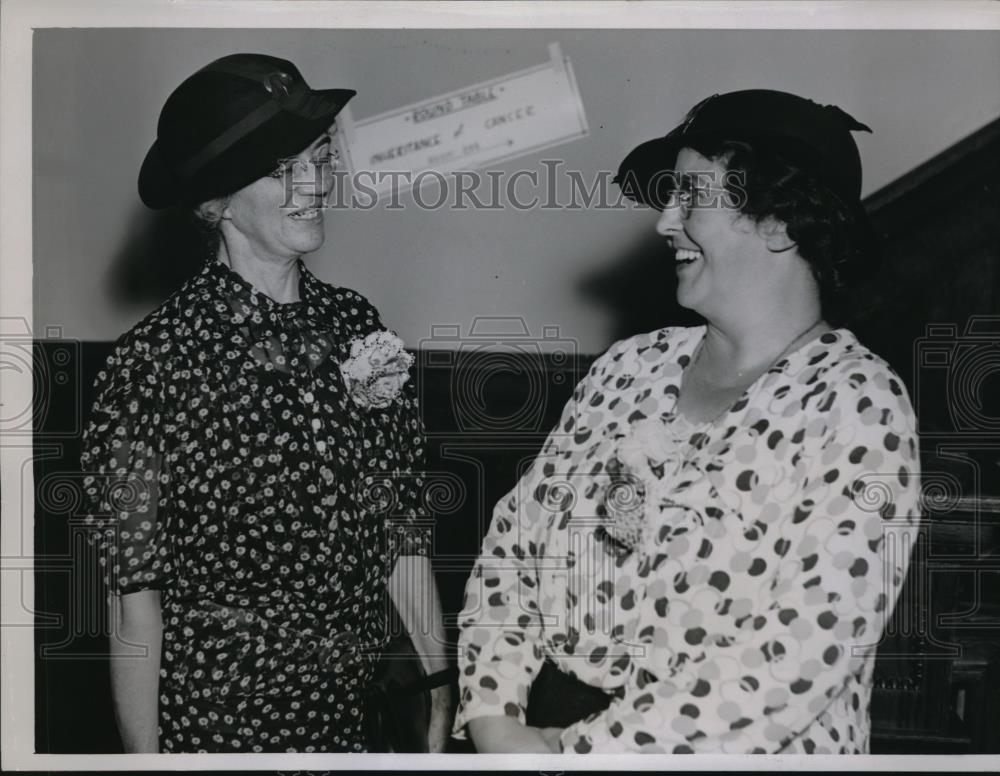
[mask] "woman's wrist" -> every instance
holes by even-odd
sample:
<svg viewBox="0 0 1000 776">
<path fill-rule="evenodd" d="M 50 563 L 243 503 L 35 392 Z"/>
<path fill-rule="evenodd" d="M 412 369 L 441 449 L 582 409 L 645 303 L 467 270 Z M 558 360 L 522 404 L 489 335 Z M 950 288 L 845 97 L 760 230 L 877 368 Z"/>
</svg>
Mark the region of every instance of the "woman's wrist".
<svg viewBox="0 0 1000 776">
<path fill-rule="evenodd" d="M 561 751 L 557 740 L 554 748 L 550 740 L 552 735 L 539 728 L 527 726 L 514 717 L 502 715 L 474 718 L 468 722 L 469 734 L 479 753 L 549 753 Z"/>
</svg>

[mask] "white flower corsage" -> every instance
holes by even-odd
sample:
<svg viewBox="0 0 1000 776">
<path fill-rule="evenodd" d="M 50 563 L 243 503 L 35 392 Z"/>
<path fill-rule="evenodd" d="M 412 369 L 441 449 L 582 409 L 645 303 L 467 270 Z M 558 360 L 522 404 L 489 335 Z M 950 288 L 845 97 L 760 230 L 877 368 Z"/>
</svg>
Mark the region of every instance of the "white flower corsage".
<svg viewBox="0 0 1000 776">
<path fill-rule="evenodd" d="M 658 418 L 648 418 L 633 425 L 628 434 L 617 443 L 616 459 L 620 464 L 623 483 L 614 494 L 610 494 L 606 504 L 607 511 L 613 522 L 609 529 L 613 536 L 628 548 L 635 549 L 642 547 L 644 534 L 656 523 L 661 502 L 660 493 L 669 486 L 679 470 L 681 461 L 672 442 L 667 435 L 663 422 Z"/>
<path fill-rule="evenodd" d="M 393 332 L 383 330 L 373 332 L 363 338 L 355 338 L 350 344 L 350 356 L 340 364 L 340 370 L 347 388 L 355 403 L 366 409 L 374 408 L 381 409 L 389 406 L 399 395 L 410 376 L 408 372 L 414 358 L 405 350 L 405 343 Z"/>
<path fill-rule="evenodd" d="M 628 467 L 648 479 L 653 467 L 662 466 L 674 451 L 675 447 L 667 436 L 663 422 L 658 417 L 643 419 L 632 426 L 631 431 L 619 444 L 618 457 Z"/>
</svg>

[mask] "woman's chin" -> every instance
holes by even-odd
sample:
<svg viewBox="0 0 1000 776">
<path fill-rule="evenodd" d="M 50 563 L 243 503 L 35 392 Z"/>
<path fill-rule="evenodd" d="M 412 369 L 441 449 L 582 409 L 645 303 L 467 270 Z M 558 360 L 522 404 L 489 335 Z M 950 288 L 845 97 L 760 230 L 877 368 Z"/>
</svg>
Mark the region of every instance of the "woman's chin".
<svg viewBox="0 0 1000 776">
<path fill-rule="evenodd" d="M 291 242 L 299 253 L 309 253 L 318 250 L 323 244 L 325 240 L 325 231 L 323 225 L 322 219 L 315 222 L 299 226 L 289 242 Z"/>
<path fill-rule="evenodd" d="M 321 248 L 325 241 L 325 236 L 321 230 L 316 238 L 308 242 L 308 245 L 305 246 L 302 251 L 304 253 L 311 253 Z"/>
<path fill-rule="evenodd" d="M 700 297 L 690 285 L 681 282 L 678 286 L 676 293 L 676 302 L 680 307 L 698 312 Z"/>
</svg>

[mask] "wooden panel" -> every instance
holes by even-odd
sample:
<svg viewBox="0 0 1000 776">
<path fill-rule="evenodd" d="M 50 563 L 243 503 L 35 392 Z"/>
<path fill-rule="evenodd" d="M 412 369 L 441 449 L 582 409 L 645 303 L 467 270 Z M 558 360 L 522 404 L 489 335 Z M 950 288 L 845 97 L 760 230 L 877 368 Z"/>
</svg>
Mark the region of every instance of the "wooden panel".
<svg viewBox="0 0 1000 776">
<path fill-rule="evenodd" d="M 874 750 L 885 752 L 992 752 L 1000 747 L 996 679 L 1000 655 L 1000 381 L 1000 247 L 1000 120 L 993 122 L 868 198 L 866 205 L 884 241 L 885 263 L 857 298 L 856 334 L 900 372 L 914 399 L 919 418 L 925 502 L 924 529 L 893 625 L 893 635 L 880 649 L 873 702 Z"/>
</svg>

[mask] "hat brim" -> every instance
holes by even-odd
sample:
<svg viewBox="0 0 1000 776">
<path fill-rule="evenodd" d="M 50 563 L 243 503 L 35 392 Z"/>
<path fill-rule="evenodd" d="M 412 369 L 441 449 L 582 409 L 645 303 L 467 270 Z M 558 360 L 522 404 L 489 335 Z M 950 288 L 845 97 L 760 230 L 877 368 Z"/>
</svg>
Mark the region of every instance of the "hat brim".
<svg viewBox="0 0 1000 776">
<path fill-rule="evenodd" d="M 838 171 L 823 167 L 817 156 L 816 149 L 804 143 L 800 138 L 777 131 L 765 131 L 737 128 L 724 132 L 716 130 L 706 131 L 684 132 L 682 127 L 678 127 L 665 136 L 646 141 L 635 147 L 623 160 L 613 181 L 620 186 L 624 195 L 635 202 L 663 211 L 667 201 L 664 183 L 671 183 L 678 154 L 682 149 L 700 141 L 725 139 L 758 140 L 780 143 L 781 153 L 791 161 L 812 172 L 838 195 L 847 206 L 853 208 L 860 202 L 860 197 L 845 191 L 847 185 L 835 188 L 830 183 L 838 178 Z"/>
<path fill-rule="evenodd" d="M 621 163 L 614 181 L 621 189 L 624 195 L 637 203 L 647 205 L 661 211 L 666 207 L 660 192 L 660 181 L 671 178 L 676 159 L 685 139 L 681 137 L 677 129 L 667 135 L 643 142 L 632 150 Z"/>
<path fill-rule="evenodd" d="M 313 90 L 309 100 L 308 116 L 283 109 L 246 133 L 187 179 L 175 174 L 158 139 L 152 144 L 140 168 L 138 188 L 140 198 L 150 209 L 161 209 L 179 204 L 191 206 L 215 198 L 232 194 L 271 172 L 280 161 L 299 153 L 329 129 L 335 118 L 356 92 L 349 89 Z"/>
<path fill-rule="evenodd" d="M 151 145 L 144 159 L 139 173 L 138 186 L 139 195 L 144 204 L 151 209 L 161 209 L 169 206 L 178 200 L 182 187 L 182 183 L 171 171 L 163 156 L 159 140 Z"/>
</svg>

